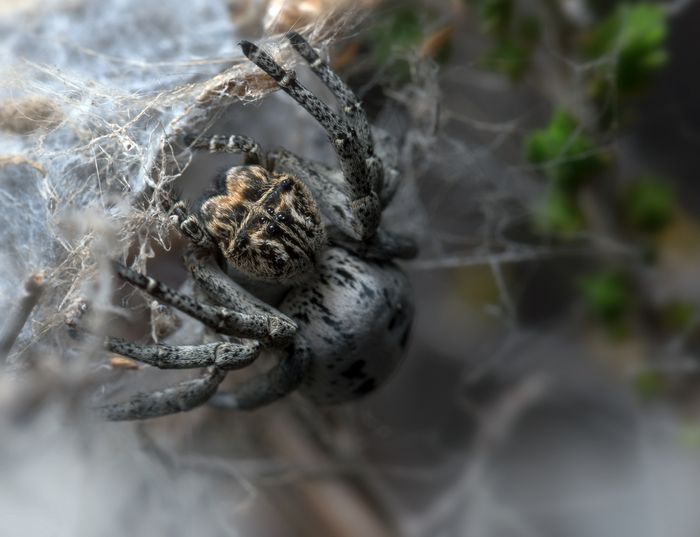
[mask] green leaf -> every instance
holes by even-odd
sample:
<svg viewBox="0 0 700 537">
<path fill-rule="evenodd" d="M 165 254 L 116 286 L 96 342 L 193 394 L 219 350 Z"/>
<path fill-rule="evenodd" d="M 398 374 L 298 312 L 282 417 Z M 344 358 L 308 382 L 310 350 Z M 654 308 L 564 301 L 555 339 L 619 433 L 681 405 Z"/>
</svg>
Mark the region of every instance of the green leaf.
<svg viewBox="0 0 700 537">
<path fill-rule="evenodd" d="M 660 312 L 662 325 L 666 329 L 672 332 L 679 332 L 687 330 L 692 327 L 696 321 L 698 313 L 697 307 L 691 302 L 680 300 L 676 300 L 664 305 Z"/>
<path fill-rule="evenodd" d="M 622 321 L 632 306 L 632 296 L 630 286 L 626 278 L 620 273 L 613 271 L 605 271 L 587 277 L 581 280 L 580 286 L 589 311 L 614 333 L 619 333 Z"/>
<path fill-rule="evenodd" d="M 502 33 L 506 31 L 512 18 L 513 10 L 513 0 L 474 0 L 476 5 L 481 23 L 485 32 L 490 33 Z"/>
<path fill-rule="evenodd" d="M 637 92 L 648 84 L 653 74 L 667 63 L 667 54 L 664 47 L 668 31 L 668 25 L 665 13 L 661 7 L 654 4 L 642 3 L 634 5 L 622 5 L 591 34 L 586 49 L 587 56 L 594 60 L 609 57 L 613 60 L 613 80 L 618 91 L 622 93 Z M 606 72 L 602 72 L 600 76 L 605 79 Z"/>
<path fill-rule="evenodd" d="M 567 112 L 563 110 L 557 110 L 546 128 L 532 133 L 526 141 L 526 156 L 531 163 L 543 166 L 545 174 L 554 181 L 557 189 L 566 192 L 573 192 L 580 187 L 582 183 L 601 169 L 603 162 L 599 151 L 595 149 L 591 140 L 580 128 L 577 121 Z"/>
<path fill-rule="evenodd" d="M 564 192 L 554 191 L 547 196 L 542 204 L 538 208 L 536 212 L 536 224 L 544 233 L 561 235 L 565 237 L 573 235 L 581 231 L 585 228 L 585 220 L 581 211 L 575 199 Z"/>
<path fill-rule="evenodd" d="M 653 177 L 646 177 L 630 186 L 624 198 L 624 213 L 630 225 L 640 231 L 648 233 L 655 233 L 660 231 L 669 223 L 672 218 L 675 200 L 669 185 L 665 182 Z"/>
<path fill-rule="evenodd" d="M 403 84 L 410 79 L 410 64 L 408 59 L 413 51 L 417 50 L 422 46 L 425 36 L 423 29 L 423 21 L 421 17 L 424 13 L 415 8 L 406 7 L 393 11 L 387 12 L 386 16 L 377 20 L 369 35 L 375 60 L 379 64 L 385 68 L 393 83 Z"/>
<path fill-rule="evenodd" d="M 380 63 L 390 63 L 396 58 L 413 49 L 417 49 L 421 46 L 424 36 L 421 21 L 416 9 L 405 8 L 392 12 L 390 17 L 380 22 L 372 33 L 375 53 Z"/>
<path fill-rule="evenodd" d="M 634 385 L 636 390 L 641 397 L 645 399 L 652 399 L 661 395 L 665 388 L 665 384 L 664 380 L 658 372 L 650 371 L 638 373 L 634 379 Z"/>
<path fill-rule="evenodd" d="M 520 79 L 529 65 L 531 53 L 531 49 L 509 38 L 503 38 L 500 39 L 487 53 L 480 62 L 484 68 L 506 74 L 511 80 L 516 81 Z"/>
</svg>

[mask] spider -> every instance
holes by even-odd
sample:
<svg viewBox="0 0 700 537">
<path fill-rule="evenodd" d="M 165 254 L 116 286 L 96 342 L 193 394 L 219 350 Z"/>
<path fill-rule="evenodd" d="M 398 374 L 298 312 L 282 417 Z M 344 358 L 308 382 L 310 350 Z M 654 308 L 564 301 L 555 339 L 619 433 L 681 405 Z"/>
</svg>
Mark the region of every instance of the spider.
<svg viewBox="0 0 700 537">
<path fill-rule="evenodd" d="M 104 339 L 107 350 L 162 369 L 202 368 L 201 376 L 160 391 L 139 393 L 128 401 L 97 407 L 101 414 L 111 420 L 145 419 L 185 411 L 206 403 L 220 408 L 250 410 L 272 403 L 297 389 L 317 404 L 343 403 L 360 397 L 376 389 L 397 367 L 407 342 L 414 311 L 412 293 L 407 277 L 392 259 L 414 257 L 417 248 L 411 238 L 389 232 L 379 226 L 383 209 L 391 201 L 398 184 L 397 159 L 390 135 L 370 125 L 357 97 L 300 34 L 290 31 L 285 38 L 335 96 L 340 109 L 337 113 L 297 81 L 294 71 L 282 68 L 270 55 L 247 40 L 239 43 L 245 56 L 265 72 L 324 128 L 336 154 L 340 170 L 305 160 L 282 148 L 266 154 L 255 141 L 242 135 L 184 136 L 184 143 L 194 150 L 243 154 L 245 164 L 228 169 L 204 198 L 190 210 L 182 200 L 170 206 L 171 218 L 189 243 L 183 260 L 196 285 L 211 303 L 205 303 L 169 288 L 162 283 L 114 261 L 118 277 L 198 320 L 221 336 L 221 341 L 196 345 L 141 344 L 114 337 Z M 228 372 L 250 365 L 264 348 L 276 350 L 280 359 L 268 370 L 244 381 L 231 392 L 217 390 Z M 278 284 L 285 293 L 275 308 L 248 292 L 228 274 Z"/>
</svg>

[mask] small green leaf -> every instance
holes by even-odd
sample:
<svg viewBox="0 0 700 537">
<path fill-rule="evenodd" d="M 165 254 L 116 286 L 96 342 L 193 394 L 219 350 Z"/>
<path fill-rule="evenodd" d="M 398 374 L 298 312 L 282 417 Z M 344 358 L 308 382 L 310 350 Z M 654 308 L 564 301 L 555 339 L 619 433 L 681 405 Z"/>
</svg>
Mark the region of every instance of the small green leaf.
<svg viewBox="0 0 700 537">
<path fill-rule="evenodd" d="M 420 18 L 415 9 L 405 8 L 394 12 L 385 20 L 381 21 L 372 33 L 375 53 L 380 63 L 389 63 L 398 56 L 403 55 L 410 50 L 420 48 L 424 35 Z"/>
<path fill-rule="evenodd" d="M 645 88 L 654 73 L 667 63 L 667 54 L 664 47 L 668 31 L 668 24 L 663 8 L 654 4 L 642 3 L 634 5 L 622 5 L 590 35 L 586 48 L 586 55 L 592 59 L 611 58 L 613 66 L 613 79 L 617 90 L 622 93 L 633 93 Z M 600 72 L 600 77 L 605 80 L 607 72 Z"/>
<path fill-rule="evenodd" d="M 404 83 L 410 79 L 410 64 L 408 59 L 413 51 L 417 51 L 422 46 L 424 38 L 423 23 L 421 17 L 423 13 L 414 8 L 406 7 L 390 12 L 383 18 L 378 20 L 370 33 L 375 61 L 384 68 L 394 83 Z"/>
<path fill-rule="evenodd" d="M 496 42 L 496 43 L 479 62 L 484 68 L 499 72 L 507 75 L 511 80 L 516 81 L 522 77 L 529 65 L 531 53 L 531 49 L 509 38 L 503 37 Z"/>
<path fill-rule="evenodd" d="M 587 277 L 581 280 L 581 289 L 589 311 L 613 333 L 619 335 L 624 318 L 632 306 L 632 295 L 628 280 L 621 274 L 614 271 L 605 271 Z"/>
<path fill-rule="evenodd" d="M 490 33 L 502 33 L 506 31 L 512 18 L 513 10 L 513 0 L 475 0 L 478 12 L 479 18 L 485 32 Z"/>
<path fill-rule="evenodd" d="M 563 110 L 558 110 L 554 114 L 549 124 L 546 128 L 532 133 L 526 141 L 526 151 L 527 159 L 532 163 L 544 166 L 544 173 L 554 181 L 557 189 L 567 192 L 574 192 L 587 179 L 601 169 L 603 162 L 599 151 L 595 149 L 592 142 L 579 126 L 576 120 L 567 112 Z"/>
<path fill-rule="evenodd" d="M 630 186 L 624 198 L 624 213 L 630 225 L 642 232 L 651 233 L 656 233 L 663 229 L 671 220 L 675 202 L 671 189 L 667 183 L 653 177 L 646 177 Z"/>
<path fill-rule="evenodd" d="M 634 379 L 634 385 L 637 392 L 641 397 L 648 400 L 659 396 L 663 393 L 665 386 L 664 380 L 658 372 L 650 371 L 645 371 L 638 374 Z"/>
<path fill-rule="evenodd" d="M 543 233 L 561 235 L 565 237 L 573 235 L 581 231 L 585 228 L 585 220 L 581 211 L 574 198 L 566 193 L 554 191 L 547 196 L 542 204 L 538 208 L 536 214 L 536 224 Z"/>
<path fill-rule="evenodd" d="M 664 305 L 660 312 L 661 316 L 661 321 L 664 328 L 673 332 L 681 332 L 689 329 L 697 319 L 698 313 L 697 307 L 690 302 L 679 300 Z"/>
</svg>

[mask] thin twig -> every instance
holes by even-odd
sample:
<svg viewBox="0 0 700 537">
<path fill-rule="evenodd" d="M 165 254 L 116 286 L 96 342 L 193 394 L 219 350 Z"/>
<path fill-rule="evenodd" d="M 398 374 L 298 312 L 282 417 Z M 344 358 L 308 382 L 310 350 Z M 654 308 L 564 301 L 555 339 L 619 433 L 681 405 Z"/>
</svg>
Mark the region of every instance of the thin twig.
<svg viewBox="0 0 700 537">
<path fill-rule="evenodd" d="M 31 313 L 36 306 L 43 292 L 45 284 L 45 278 L 42 272 L 32 274 L 26 281 L 25 286 L 26 294 L 23 296 L 10 313 L 0 336 L 0 364 L 4 362 Z"/>
</svg>

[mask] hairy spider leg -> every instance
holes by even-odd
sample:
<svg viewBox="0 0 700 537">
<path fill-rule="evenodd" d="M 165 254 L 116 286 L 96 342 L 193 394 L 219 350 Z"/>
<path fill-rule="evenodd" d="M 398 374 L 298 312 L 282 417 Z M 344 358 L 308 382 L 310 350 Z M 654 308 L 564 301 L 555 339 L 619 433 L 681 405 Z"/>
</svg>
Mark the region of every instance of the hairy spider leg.
<svg viewBox="0 0 700 537">
<path fill-rule="evenodd" d="M 192 149 L 199 150 L 206 150 L 212 153 L 220 153 L 245 154 L 245 164 L 254 165 L 260 165 L 267 169 L 267 156 L 258 143 L 253 139 L 249 137 L 235 134 L 226 136 L 220 135 L 214 135 L 210 137 L 197 136 L 192 134 L 186 134 L 183 139 L 184 143 Z"/>
<path fill-rule="evenodd" d="M 152 418 L 192 409 L 207 402 L 216 391 L 226 372 L 248 366 L 256 359 L 262 346 L 260 341 L 230 342 L 178 346 L 161 344 L 145 345 L 114 337 L 106 337 L 104 346 L 109 350 L 161 369 L 187 369 L 213 366 L 201 377 L 160 391 L 140 393 L 124 402 L 99 406 L 96 410 L 106 419 L 115 421 Z M 209 254 L 203 251 L 189 251 L 186 258 L 195 280 L 209 294 L 216 295 L 216 301 L 243 311 L 242 313 L 201 303 L 137 272 L 114 262 L 115 269 L 121 278 L 144 290 L 152 296 L 181 310 L 221 333 L 252 337 L 269 338 L 272 343 L 281 344 L 291 338 L 296 328 L 295 322 L 250 295 L 223 274 Z M 290 356 L 266 373 L 243 384 L 240 400 L 244 402 L 244 409 L 258 406 L 253 402 L 261 400 L 260 404 L 280 398 L 297 388 L 301 382 L 306 365 L 304 356 L 294 358 Z M 262 320 L 266 320 L 267 331 L 260 332 Z"/>
<path fill-rule="evenodd" d="M 297 341 L 294 349 L 289 349 L 286 357 L 267 371 L 243 382 L 233 391 L 215 393 L 229 370 L 242 368 L 250 364 L 256 357 L 260 346 L 257 342 L 236 345 L 225 343 L 217 343 L 191 346 L 139 345 L 117 338 L 108 338 L 108 349 L 164 369 L 177 369 L 210 365 L 212 358 L 215 363 L 199 378 L 183 382 L 173 387 L 153 392 L 142 392 L 124 402 L 99 406 L 95 409 L 105 418 L 112 421 L 148 419 L 190 410 L 206 403 L 218 408 L 233 410 L 253 410 L 282 398 L 294 391 L 301 385 L 309 365 L 309 352 L 305 345 Z M 160 353 L 170 353 L 167 360 Z"/>
<path fill-rule="evenodd" d="M 310 355 L 306 344 L 298 337 L 295 341 L 295 347 L 288 352 L 287 356 L 267 371 L 249 379 L 237 386 L 234 391 L 218 392 L 210 398 L 209 405 L 217 408 L 229 410 L 252 410 L 265 406 L 290 394 L 300 386 L 306 374 L 310 361 Z"/>
<path fill-rule="evenodd" d="M 362 105 L 355 94 L 349 87 L 318 54 L 305 38 L 295 31 L 289 31 L 286 36 L 292 46 L 297 52 L 309 65 L 311 69 L 331 91 L 340 104 L 343 115 L 347 118 L 349 124 L 355 131 L 362 146 L 368 175 L 373 182 L 375 192 L 381 192 L 383 187 L 383 169 L 380 161 L 374 154 L 374 143 L 370 126 Z"/>
<path fill-rule="evenodd" d="M 355 131 L 347 122 L 296 80 L 296 73 L 292 70 L 286 70 L 276 63 L 270 55 L 249 41 L 241 41 L 241 48 L 246 57 L 273 78 L 281 89 L 289 95 L 315 118 L 318 123 L 325 129 L 338 158 L 349 189 L 350 204 L 355 216 L 355 231 L 360 239 L 367 239 L 376 232 L 381 216 L 381 205 L 375 189 L 377 181 L 368 171 L 368 165 L 374 162 L 366 155 Z"/>
<path fill-rule="evenodd" d="M 281 344 L 290 340 L 296 331 L 296 325 L 288 319 L 278 316 L 256 314 L 240 313 L 227 308 L 211 306 L 200 302 L 191 297 L 178 292 L 158 281 L 133 270 L 117 262 L 113 262 L 114 270 L 120 278 L 145 291 L 150 295 L 160 301 L 170 305 L 198 320 L 207 326 L 222 334 L 245 338 L 268 339 L 272 342 Z"/>
<path fill-rule="evenodd" d="M 257 357 L 262 344 L 255 341 L 249 341 L 238 343 L 220 342 L 197 345 L 169 345 L 163 344 L 145 345 L 114 337 L 106 337 L 104 346 L 110 351 L 161 369 L 189 369 L 216 366 L 226 371 L 239 369 L 251 364 Z"/>
<path fill-rule="evenodd" d="M 226 376 L 226 371 L 217 367 L 210 367 L 198 378 L 182 382 L 175 386 L 152 392 L 143 392 L 136 395 L 126 402 L 99 406 L 95 409 L 103 418 L 113 421 L 133 420 L 153 418 L 191 410 L 207 402 L 215 393 L 219 385 Z"/>
<path fill-rule="evenodd" d="M 378 261 L 390 261 L 393 259 L 411 259 L 415 258 L 418 252 L 416 241 L 410 236 L 396 233 L 380 228 L 375 235 L 368 240 L 364 241 L 357 241 L 349 238 L 343 234 L 339 234 L 333 233 L 333 230 L 329 230 L 329 238 L 332 243 L 342 247 L 363 259 Z"/>
<path fill-rule="evenodd" d="M 309 65 L 311 69 L 331 91 L 341 105 L 341 111 L 348 120 L 349 124 L 354 128 L 360 140 L 364 144 L 365 150 L 370 151 L 373 144 L 369 122 L 360 102 L 355 94 L 347 85 L 318 54 L 314 48 L 299 33 L 291 31 L 285 35 L 292 46 L 297 52 Z"/>
<path fill-rule="evenodd" d="M 199 288 L 214 302 L 226 307 L 249 314 L 267 315 L 274 319 L 280 318 L 296 327 L 296 323 L 290 318 L 271 306 L 254 296 L 225 274 L 218 264 L 212 251 L 198 248 L 188 248 L 185 253 L 184 258 L 186 268 Z"/>
<path fill-rule="evenodd" d="M 268 159 L 266 154 L 255 140 L 249 137 L 241 135 L 233 135 L 225 136 L 217 135 L 204 137 L 191 134 L 187 134 L 182 138 L 185 144 L 196 150 L 207 150 L 211 153 L 245 154 L 245 165 L 260 165 L 267 169 L 268 165 Z M 172 208 L 169 209 L 174 218 L 181 233 L 190 240 L 193 245 L 208 249 L 216 249 L 216 246 L 196 215 L 190 213 L 185 202 L 172 200 Z"/>
<path fill-rule="evenodd" d="M 312 191 L 319 206 L 332 224 L 327 231 L 331 243 L 342 246 L 363 258 L 378 260 L 390 260 L 394 258 L 411 259 L 418 253 L 415 241 L 412 237 L 391 232 L 380 227 L 372 237 L 363 241 L 352 238 L 349 228 L 352 224 L 354 216 L 339 183 L 334 176 L 334 171 L 321 163 L 306 161 L 286 150 L 280 149 L 271 154 L 278 168 L 301 178 Z"/>
<path fill-rule="evenodd" d="M 213 407 L 230 410 L 253 410 L 271 403 L 288 395 L 300 386 L 309 365 L 309 353 L 305 346 L 298 343 L 280 362 L 265 372 L 241 383 L 235 391 L 217 392 L 218 387 L 225 377 L 227 370 L 220 366 L 209 367 L 202 376 L 159 391 L 139 393 L 126 402 L 97 406 L 96 411 L 104 418 L 113 421 L 148 419 L 191 410 L 208 402 Z M 198 352 L 204 347 L 225 345 L 221 343 L 189 347 L 194 348 L 199 347 Z M 238 368 L 248 364 L 241 361 L 236 364 Z M 113 337 L 113 343 L 118 347 L 119 341 Z M 175 352 L 178 347 L 171 347 Z"/>
</svg>

